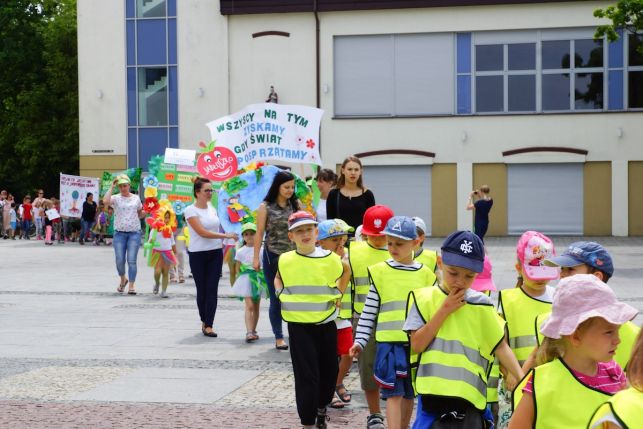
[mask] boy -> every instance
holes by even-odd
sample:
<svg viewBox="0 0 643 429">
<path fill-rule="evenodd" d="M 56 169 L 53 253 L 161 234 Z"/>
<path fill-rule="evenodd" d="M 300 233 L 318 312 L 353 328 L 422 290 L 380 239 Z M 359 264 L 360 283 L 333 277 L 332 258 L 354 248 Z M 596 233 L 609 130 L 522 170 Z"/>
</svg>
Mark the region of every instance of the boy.
<svg viewBox="0 0 643 429">
<path fill-rule="evenodd" d="M 408 299 L 408 310 L 404 330 L 410 334 L 411 355 L 411 365 L 417 365 L 414 378 L 416 391 L 420 396 L 418 403 L 418 415 L 413 428 L 429 428 L 435 422 L 461 422 L 461 427 L 473 429 L 484 427 L 483 415 L 487 402 L 487 375 L 495 354 L 503 366 L 519 381 L 523 376 L 523 372 L 504 338 L 504 325 L 499 319 L 488 296 L 469 289 L 477 274 L 483 270 L 484 246 L 481 239 L 469 231 L 456 231 L 446 238 L 441 249 L 442 254 L 437 264 L 442 274 L 442 282 L 438 287 L 421 289 L 411 292 Z"/>
<path fill-rule="evenodd" d="M 413 259 L 414 250 L 419 242 L 414 221 L 410 217 L 394 216 L 388 221 L 384 231 L 387 241 L 387 249 L 392 258 L 368 267 L 370 287 L 365 306 L 373 311 L 377 321 L 370 318 L 365 309 L 359 320 L 355 341 L 351 349 L 351 356 L 357 356 L 365 347 L 374 329 L 377 346 L 375 361 L 374 377 L 382 388 L 381 393 L 386 402 L 388 429 L 408 428 L 413 408 L 414 394 L 409 375 L 408 359 L 408 337 L 402 329 L 405 318 L 406 301 L 410 292 L 435 284 L 436 278 L 431 269 Z"/>
<path fill-rule="evenodd" d="M 333 408 L 343 408 L 345 403 L 349 403 L 353 396 L 347 391 L 343 383 L 344 378 L 349 371 L 352 364 L 352 359 L 349 355 L 349 350 L 352 345 L 352 337 L 353 339 L 351 320 L 352 316 L 351 295 L 350 291 L 346 291 L 342 297 L 338 316 L 335 321 L 337 329 L 337 355 L 339 358 L 339 368 L 336 381 L 335 390 L 335 394 L 330 405 Z M 348 234 L 355 229 L 342 222 L 337 219 L 333 220 L 326 220 L 318 224 L 318 237 L 319 245 L 322 249 L 329 250 L 336 253 L 341 258 L 345 270 L 350 270 L 350 268 L 344 246 L 348 238 Z"/>
<path fill-rule="evenodd" d="M 275 285 L 281 305 L 281 316 L 288 324 L 289 335 L 291 340 L 290 351 L 295 381 L 295 389 L 297 408 L 300 419 L 305 428 L 326 428 L 326 407 L 332 399 L 338 368 L 336 353 L 337 345 L 337 331 L 334 321 L 337 316 L 337 305 L 350 279 L 350 272 L 343 265 L 340 257 L 335 253 L 315 247 L 318 232 L 315 219 L 311 214 L 303 211 L 297 211 L 288 217 L 288 238 L 296 244 L 296 250 L 283 253 L 279 259 Z"/>
<path fill-rule="evenodd" d="M 417 234 L 419 239 L 418 244 L 414 250 L 414 259 L 426 266 L 430 269 L 435 273 L 437 266 L 437 252 L 432 250 L 425 250 L 423 247 L 426 235 L 427 228 L 424 220 L 419 217 L 412 217 L 413 220 L 416 226 Z"/>
<path fill-rule="evenodd" d="M 366 210 L 361 227 L 361 234 L 367 237 L 366 241 L 359 241 L 351 242 L 349 246 L 349 261 L 352 272 L 353 302 L 353 311 L 355 315 L 353 325 L 353 331 L 358 333 L 357 322 L 363 312 L 371 321 L 375 321 L 376 315 L 373 310 L 364 306 L 370 287 L 368 275 L 368 267 L 377 263 L 387 260 L 390 256 L 386 248 L 386 238 L 382 233 L 388 221 L 394 214 L 390 208 L 380 205 L 375 205 Z M 380 407 L 380 395 L 379 386 L 373 378 L 373 366 L 375 358 L 375 339 L 371 336 L 359 356 L 358 363 L 361 387 L 365 394 L 370 414 L 367 418 L 367 429 L 385 429 L 384 420 Z"/>
</svg>

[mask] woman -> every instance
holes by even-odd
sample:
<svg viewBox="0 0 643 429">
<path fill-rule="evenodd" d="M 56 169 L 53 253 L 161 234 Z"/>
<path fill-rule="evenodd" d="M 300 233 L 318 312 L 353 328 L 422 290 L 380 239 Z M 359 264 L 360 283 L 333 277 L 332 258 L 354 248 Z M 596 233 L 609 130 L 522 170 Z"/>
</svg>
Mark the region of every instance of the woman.
<svg viewBox="0 0 643 429">
<path fill-rule="evenodd" d="M 140 220 L 144 215 L 140 198 L 130 192 L 130 178 L 126 175 L 119 175 L 112 183 L 103 199 L 104 205 L 113 207 L 115 215 L 113 245 L 115 253 L 117 271 L 120 277 L 120 283 L 116 291 L 123 294 L 126 286 L 129 282 L 128 295 L 136 295 L 135 286 L 137 271 L 137 256 L 141 241 L 141 225 Z M 127 261 L 129 280 L 125 275 L 125 261 Z M 112 195 L 114 186 L 118 186 L 119 194 Z M 85 238 L 81 236 L 80 241 Z"/>
<path fill-rule="evenodd" d="M 213 190 L 210 180 L 198 177 L 194 179 L 193 191 L 195 199 L 194 203 L 185 209 L 184 216 L 188 225 L 190 238 L 188 249 L 189 262 L 197 290 L 196 299 L 200 317 L 202 324 L 201 329 L 204 336 L 211 337 L 219 336 L 213 329 L 213 323 L 217 307 L 218 295 L 218 285 L 221 274 L 223 261 L 222 240 L 227 238 L 237 240 L 237 234 L 231 233 L 218 233 L 220 225 L 216 210 L 210 202 L 212 198 Z"/>
<path fill-rule="evenodd" d="M 490 190 L 489 185 L 482 185 L 479 190 L 476 190 L 470 193 L 467 206 L 467 210 L 474 210 L 474 232 L 480 239 L 484 241 L 484 237 L 487 231 L 489 223 L 489 213 L 493 205 L 493 199 L 489 196 Z"/>
<path fill-rule="evenodd" d="M 81 235 L 79 240 L 79 244 L 83 246 L 87 235 L 89 232 L 92 242 L 94 238 L 94 234 L 92 230 L 96 222 L 97 212 L 97 206 L 93 199 L 93 195 L 90 191 L 86 196 L 86 201 L 83 203 L 81 217 Z"/>
<path fill-rule="evenodd" d="M 337 188 L 330 191 L 328 195 L 327 203 L 327 215 L 328 219 L 339 218 L 343 220 L 355 229 L 362 224 L 364 214 L 367 209 L 375 205 L 375 199 L 373 193 L 363 185 L 362 174 L 362 165 L 360 159 L 354 156 L 348 156 L 342 164 L 339 178 L 337 184 Z"/>
<path fill-rule="evenodd" d="M 320 199 L 317 208 L 317 221 L 321 222 L 328 219 L 326 206 L 329 193 L 335 187 L 337 180 L 337 176 L 334 171 L 327 169 L 321 169 L 318 173 L 316 178 L 317 186 L 320 192 Z"/>
<path fill-rule="evenodd" d="M 295 248 L 294 244 L 288 239 L 288 217 L 293 213 L 299 210 L 299 204 L 295 195 L 295 178 L 290 172 L 280 171 L 276 175 L 263 203 L 258 208 L 256 223 L 257 227 L 257 237 L 263 237 L 265 231 L 265 239 L 263 255 L 259 256 L 262 243 L 260 239 L 255 240 L 254 249 L 253 267 L 256 271 L 260 270 L 260 257 L 262 258 L 264 275 L 267 283 L 270 297 L 269 318 L 276 341 L 275 347 L 279 350 L 288 350 L 288 346 L 285 341 L 283 335 L 280 303 L 275 292 L 274 280 L 277 270 L 277 262 L 280 255 Z"/>
</svg>

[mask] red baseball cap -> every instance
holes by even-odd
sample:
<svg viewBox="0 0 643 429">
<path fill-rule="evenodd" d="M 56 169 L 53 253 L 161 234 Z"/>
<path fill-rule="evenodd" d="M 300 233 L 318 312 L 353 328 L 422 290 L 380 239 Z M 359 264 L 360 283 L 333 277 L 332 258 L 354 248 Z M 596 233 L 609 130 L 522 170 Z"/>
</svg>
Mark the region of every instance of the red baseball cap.
<svg viewBox="0 0 643 429">
<path fill-rule="evenodd" d="M 389 219 L 393 217 L 394 215 L 393 211 L 388 207 L 383 205 L 374 205 L 366 210 L 363 219 L 362 229 L 361 233 L 365 235 L 376 236 L 384 236 L 383 231 Z"/>
</svg>

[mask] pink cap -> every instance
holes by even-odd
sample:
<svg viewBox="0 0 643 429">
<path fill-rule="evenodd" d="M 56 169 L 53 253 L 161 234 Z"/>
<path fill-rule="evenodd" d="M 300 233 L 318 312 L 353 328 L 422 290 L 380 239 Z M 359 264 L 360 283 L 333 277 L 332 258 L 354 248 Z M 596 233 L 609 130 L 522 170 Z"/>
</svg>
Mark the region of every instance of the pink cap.
<svg viewBox="0 0 643 429">
<path fill-rule="evenodd" d="M 492 265 L 490 260 L 487 255 L 485 255 L 483 265 L 483 271 L 477 275 L 471 287 L 474 290 L 479 291 L 477 292 L 493 291 L 497 290 L 494 282 L 492 276 Z"/>
<path fill-rule="evenodd" d="M 534 281 L 547 280 L 553 280 L 559 278 L 560 272 L 560 267 L 551 267 L 544 265 L 544 260 L 552 257 L 556 255 L 554 245 L 550 238 L 536 231 L 526 231 L 519 239 L 516 250 L 518 259 L 523 269 L 523 275 L 529 279 Z"/>
<path fill-rule="evenodd" d="M 638 310 L 627 304 L 618 301 L 613 291 L 593 274 L 578 274 L 573 276 L 564 278 L 558 284 L 555 291 L 551 316 L 541 325 L 541 333 L 547 337 L 557 339 L 564 335 L 571 335 L 583 321 L 595 317 L 600 317 L 613 324 L 620 325 L 633 319 L 637 315 Z"/>
</svg>

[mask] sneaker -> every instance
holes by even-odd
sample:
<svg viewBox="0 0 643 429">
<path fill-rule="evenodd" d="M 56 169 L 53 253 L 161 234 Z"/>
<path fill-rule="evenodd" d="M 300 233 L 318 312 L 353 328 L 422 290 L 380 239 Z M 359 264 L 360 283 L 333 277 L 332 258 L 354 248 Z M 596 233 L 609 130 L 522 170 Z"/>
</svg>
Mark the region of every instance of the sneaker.
<svg viewBox="0 0 643 429">
<path fill-rule="evenodd" d="M 318 409 L 316 421 L 315 428 L 320 429 L 327 429 L 327 423 L 326 423 L 329 419 L 328 414 L 327 416 L 326 408 L 322 408 L 324 409 Z"/>
<path fill-rule="evenodd" d="M 166 291 L 161 291 L 160 296 L 162 298 L 169 298 L 169 296 Z"/>
<path fill-rule="evenodd" d="M 385 417 L 381 414 L 380 413 L 376 413 L 369 415 L 367 418 L 367 429 L 385 429 L 384 418 Z"/>
<path fill-rule="evenodd" d="M 84 240 L 83 239 L 79 239 L 79 243 L 80 245 L 84 245 Z"/>
<path fill-rule="evenodd" d="M 158 284 L 154 286 L 153 290 L 153 294 L 156 294 L 154 295 L 158 294 L 159 290 L 159 286 Z"/>
</svg>

